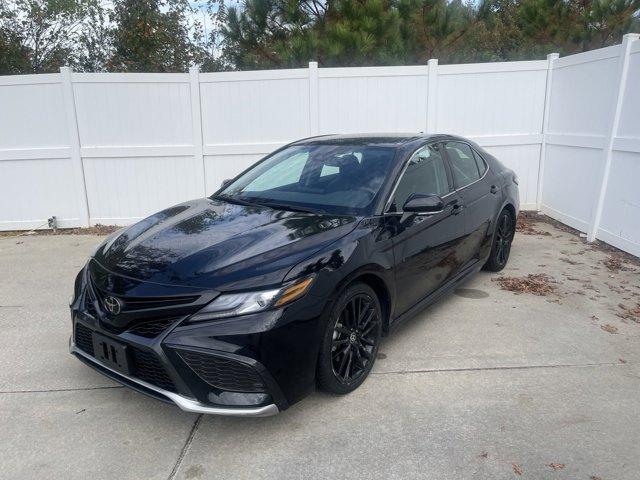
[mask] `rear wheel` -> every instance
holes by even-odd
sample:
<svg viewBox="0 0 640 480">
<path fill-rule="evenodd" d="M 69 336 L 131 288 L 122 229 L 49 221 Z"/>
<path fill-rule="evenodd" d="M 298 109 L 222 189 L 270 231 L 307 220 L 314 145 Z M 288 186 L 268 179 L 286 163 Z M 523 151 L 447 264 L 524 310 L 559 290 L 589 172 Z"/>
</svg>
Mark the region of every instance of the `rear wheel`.
<svg viewBox="0 0 640 480">
<path fill-rule="evenodd" d="M 319 388 L 332 393 L 343 394 L 349 393 L 362 384 L 372 369 L 381 339 L 382 325 L 381 308 L 375 292 L 365 283 L 355 283 L 346 288 L 333 304 L 324 333 L 318 361 L 317 376 Z"/>
<path fill-rule="evenodd" d="M 496 224 L 491 251 L 489 258 L 484 266 L 485 270 L 496 272 L 502 270 L 506 265 L 509 258 L 511 246 L 515 231 L 515 220 L 510 212 L 505 209 L 500 214 Z"/>
</svg>

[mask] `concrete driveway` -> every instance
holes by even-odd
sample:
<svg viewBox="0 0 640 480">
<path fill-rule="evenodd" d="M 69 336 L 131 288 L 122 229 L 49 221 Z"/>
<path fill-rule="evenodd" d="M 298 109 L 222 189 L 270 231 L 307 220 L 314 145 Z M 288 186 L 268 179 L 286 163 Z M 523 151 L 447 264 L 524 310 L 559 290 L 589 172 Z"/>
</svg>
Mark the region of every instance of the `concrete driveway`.
<svg viewBox="0 0 640 480">
<path fill-rule="evenodd" d="M 8 479 L 57 478 L 66 479 L 335 478 L 532 479 L 637 480 L 640 476 L 640 326 L 626 309 L 640 303 L 640 268 L 624 263 L 621 271 L 611 271 L 603 264 L 610 254 L 589 248 L 577 237 L 540 222 L 532 235 L 517 234 L 509 267 L 501 274 L 520 277 L 532 273 L 545 273 L 555 279 L 556 294 L 542 296 L 501 290 L 495 274 L 481 273 L 457 291 L 406 324 L 384 341 L 372 375 L 359 390 L 343 398 L 317 393 L 275 417 L 254 420 L 190 415 L 121 387 L 91 370 L 66 353 L 70 326 L 67 303 L 75 273 L 102 237 L 80 235 L 0 237 L 0 323 L 3 342 L 0 352 L 0 477 Z"/>
</svg>

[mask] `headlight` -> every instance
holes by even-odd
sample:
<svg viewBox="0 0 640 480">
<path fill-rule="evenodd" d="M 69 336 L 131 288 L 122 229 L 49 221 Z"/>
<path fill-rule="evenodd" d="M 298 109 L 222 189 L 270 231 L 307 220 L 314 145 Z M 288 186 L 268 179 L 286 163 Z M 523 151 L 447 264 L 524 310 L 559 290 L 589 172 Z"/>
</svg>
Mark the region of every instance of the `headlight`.
<svg viewBox="0 0 640 480">
<path fill-rule="evenodd" d="M 261 311 L 282 307 L 300 298 L 306 293 L 313 282 L 314 277 L 307 277 L 291 284 L 275 289 L 250 292 L 223 294 L 219 296 L 191 317 L 189 318 L 188 322 L 195 322 L 244 315 Z"/>
</svg>

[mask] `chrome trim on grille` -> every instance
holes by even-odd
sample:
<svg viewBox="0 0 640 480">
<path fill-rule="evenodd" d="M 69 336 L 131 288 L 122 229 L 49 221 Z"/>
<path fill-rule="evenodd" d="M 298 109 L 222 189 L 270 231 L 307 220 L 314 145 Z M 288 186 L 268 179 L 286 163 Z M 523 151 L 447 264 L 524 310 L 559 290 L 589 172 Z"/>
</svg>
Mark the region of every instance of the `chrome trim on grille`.
<svg viewBox="0 0 640 480">
<path fill-rule="evenodd" d="M 131 376 L 125 375 L 100 363 L 96 359 L 77 348 L 72 339 L 69 346 L 70 353 L 81 356 L 85 359 L 94 364 L 113 373 L 116 377 L 121 377 L 144 388 L 155 392 L 165 397 L 171 401 L 184 411 L 188 412 L 228 416 L 249 417 L 262 417 L 271 416 L 279 413 L 278 407 L 274 404 L 258 407 L 214 407 L 203 404 L 193 399 L 160 388 L 156 386 Z"/>
</svg>

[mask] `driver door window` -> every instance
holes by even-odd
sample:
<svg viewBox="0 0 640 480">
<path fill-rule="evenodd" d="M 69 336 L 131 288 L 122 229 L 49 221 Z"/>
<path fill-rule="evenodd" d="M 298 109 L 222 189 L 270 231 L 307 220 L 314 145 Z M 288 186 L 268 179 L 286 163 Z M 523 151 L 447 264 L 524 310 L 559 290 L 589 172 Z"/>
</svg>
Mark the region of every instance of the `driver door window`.
<svg viewBox="0 0 640 480">
<path fill-rule="evenodd" d="M 450 192 L 444 162 L 441 154 L 436 145 L 427 145 L 418 151 L 413 155 L 396 188 L 389 211 L 394 212 L 399 212 L 406 201 L 412 194 L 432 194 L 443 196 Z"/>
</svg>

